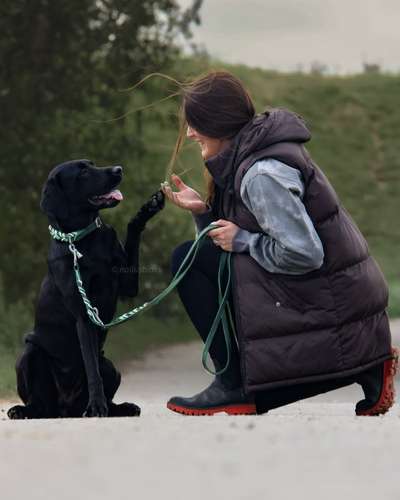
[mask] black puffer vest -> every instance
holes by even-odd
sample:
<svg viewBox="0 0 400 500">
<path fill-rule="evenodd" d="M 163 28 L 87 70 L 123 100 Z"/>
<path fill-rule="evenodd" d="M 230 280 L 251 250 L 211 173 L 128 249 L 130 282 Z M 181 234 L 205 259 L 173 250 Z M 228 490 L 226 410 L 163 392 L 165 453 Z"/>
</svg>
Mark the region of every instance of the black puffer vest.
<svg viewBox="0 0 400 500">
<path fill-rule="evenodd" d="M 324 263 L 319 269 L 300 275 L 268 272 L 247 253 L 233 253 L 233 295 L 236 326 L 240 348 L 242 373 L 245 390 L 250 392 L 288 385 L 353 375 L 391 357 L 391 338 L 386 308 L 388 304 L 388 286 L 378 265 L 370 254 L 366 241 L 349 214 L 341 204 L 335 191 L 326 176 L 312 160 L 302 144 L 310 139 L 310 134 L 300 116 L 283 109 L 275 109 L 257 115 L 240 131 L 228 147 L 205 162 L 216 184 L 218 196 L 214 199 L 213 210 L 216 218 L 224 218 L 251 232 L 263 232 L 256 220 L 243 203 L 240 196 L 240 185 L 244 174 L 260 158 L 275 158 L 300 171 L 305 185 L 303 202 L 324 247 Z"/>
</svg>

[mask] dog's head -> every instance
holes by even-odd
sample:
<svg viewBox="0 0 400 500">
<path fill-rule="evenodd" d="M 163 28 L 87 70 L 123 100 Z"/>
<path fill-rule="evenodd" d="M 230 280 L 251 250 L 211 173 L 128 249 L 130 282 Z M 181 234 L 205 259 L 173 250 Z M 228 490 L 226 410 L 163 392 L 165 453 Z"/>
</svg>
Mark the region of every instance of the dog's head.
<svg viewBox="0 0 400 500">
<path fill-rule="evenodd" d="M 40 206 L 43 212 L 53 219 L 60 221 L 70 220 L 82 216 L 95 214 L 101 209 L 114 207 L 124 198 L 117 188 L 122 179 L 122 167 L 117 166 L 98 168 L 91 161 L 83 159 L 65 162 L 52 169 L 43 188 Z"/>
</svg>

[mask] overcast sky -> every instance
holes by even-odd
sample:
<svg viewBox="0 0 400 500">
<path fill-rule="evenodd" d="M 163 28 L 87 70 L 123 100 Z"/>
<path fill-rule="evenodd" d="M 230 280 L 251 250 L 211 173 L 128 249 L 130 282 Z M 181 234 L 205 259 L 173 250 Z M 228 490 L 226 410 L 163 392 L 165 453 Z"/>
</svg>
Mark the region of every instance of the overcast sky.
<svg viewBox="0 0 400 500">
<path fill-rule="evenodd" d="M 194 41 L 205 46 L 209 53 L 225 61 L 244 63 L 248 65 L 281 70 L 295 70 L 300 63 L 306 71 L 315 60 L 327 64 L 331 72 L 348 73 L 360 72 L 364 61 L 370 63 L 379 63 L 385 70 L 400 71 L 400 0 L 204 0 L 201 10 L 202 23 L 200 27 L 193 27 Z M 192 0 L 178 0 L 183 7 L 190 5 Z"/>
</svg>

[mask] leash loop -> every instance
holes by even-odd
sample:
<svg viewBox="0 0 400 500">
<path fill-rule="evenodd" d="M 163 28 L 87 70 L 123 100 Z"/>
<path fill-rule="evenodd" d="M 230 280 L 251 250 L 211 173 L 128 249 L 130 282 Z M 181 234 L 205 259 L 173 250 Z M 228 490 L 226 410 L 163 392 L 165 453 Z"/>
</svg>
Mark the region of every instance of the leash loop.
<svg viewBox="0 0 400 500">
<path fill-rule="evenodd" d="M 68 246 L 69 249 L 73 256 L 74 266 L 74 270 L 78 265 L 78 259 L 83 257 L 84 256 L 80 253 L 72 242 L 70 242 Z"/>
</svg>

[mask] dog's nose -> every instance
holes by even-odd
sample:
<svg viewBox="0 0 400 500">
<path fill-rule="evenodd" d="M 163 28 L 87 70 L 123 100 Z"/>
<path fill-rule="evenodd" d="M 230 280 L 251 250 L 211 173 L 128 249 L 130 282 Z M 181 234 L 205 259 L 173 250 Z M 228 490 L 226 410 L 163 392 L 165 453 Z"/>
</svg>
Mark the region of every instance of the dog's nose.
<svg viewBox="0 0 400 500">
<path fill-rule="evenodd" d="M 121 166 L 114 166 L 111 171 L 113 175 L 118 175 L 118 176 L 122 175 L 122 170 L 123 170 Z"/>
</svg>

